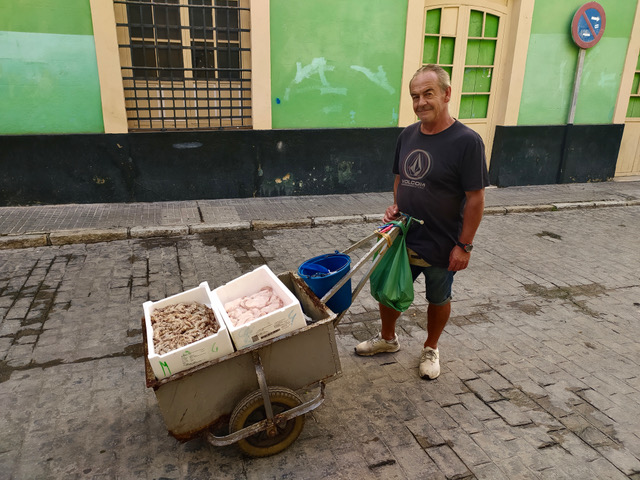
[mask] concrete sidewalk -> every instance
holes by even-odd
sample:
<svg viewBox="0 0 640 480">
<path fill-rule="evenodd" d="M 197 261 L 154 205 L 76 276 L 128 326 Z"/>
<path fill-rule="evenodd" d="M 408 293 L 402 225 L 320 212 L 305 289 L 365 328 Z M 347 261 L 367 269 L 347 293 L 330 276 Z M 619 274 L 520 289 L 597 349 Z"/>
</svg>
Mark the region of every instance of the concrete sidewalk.
<svg viewBox="0 0 640 480">
<path fill-rule="evenodd" d="M 343 195 L 280 197 L 118 204 L 75 204 L 0 208 L 0 249 L 99 242 L 135 238 L 145 238 L 215 232 L 223 230 L 258 230 L 274 228 L 296 228 L 311 227 L 327 224 L 354 223 L 381 220 L 383 212 L 392 201 L 392 192 Z M 619 180 L 607 182 L 497 188 L 487 188 L 485 214 L 502 214 L 532 211 L 549 211 L 576 208 L 619 206 L 640 204 L 640 177 L 630 177 L 625 181 Z"/>
</svg>

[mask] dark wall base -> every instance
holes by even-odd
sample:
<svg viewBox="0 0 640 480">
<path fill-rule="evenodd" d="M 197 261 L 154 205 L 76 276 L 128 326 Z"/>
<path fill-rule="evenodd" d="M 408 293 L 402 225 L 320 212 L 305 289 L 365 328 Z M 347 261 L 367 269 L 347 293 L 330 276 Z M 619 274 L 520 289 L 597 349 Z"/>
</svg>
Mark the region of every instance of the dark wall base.
<svg viewBox="0 0 640 480">
<path fill-rule="evenodd" d="M 371 129 L 291 130 L 132 133 L 119 135 L 66 135 L 0 136 L 0 205 L 174 201 L 185 200 L 374 192 L 391 190 L 393 185 L 392 164 L 396 140 L 401 128 Z"/>
<path fill-rule="evenodd" d="M 495 133 L 490 166 L 490 178 L 492 184 L 500 187 L 565 183 L 581 183 L 595 181 L 606 181 L 614 176 L 624 125 L 603 125 L 516 126 L 498 126 Z"/>
<path fill-rule="evenodd" d="M 359 193 L 391 190 L 393 183 L 391 168 L 396 140 L 401 128 L 345 129 L 131 133 L 119 135 L 52 135 L 0 136 L 0 205 L 143 202 L 304 195 Z M 613 178 L 624 125 L 497 126 L 490 167 L 491 183 L 499 187 L 597 181 Z"/>
</svg>

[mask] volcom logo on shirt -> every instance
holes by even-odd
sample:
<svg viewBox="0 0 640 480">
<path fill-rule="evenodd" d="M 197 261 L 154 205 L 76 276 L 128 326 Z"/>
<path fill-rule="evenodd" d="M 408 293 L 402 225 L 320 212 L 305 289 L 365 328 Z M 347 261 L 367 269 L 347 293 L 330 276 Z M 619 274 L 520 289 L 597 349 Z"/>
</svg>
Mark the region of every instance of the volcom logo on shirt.
<svg viewBox="0 0 640 480">
<path fill-rule="evenodd" d="M 431 157 L 425 150 L 414 150 L 407 155 L 402 164 L 402 175 L 403 173 L 402 185 L 412 187 L 425 188 L 425 183 L 421 181 L 428 173 L 431 168 Z"/>
</svg>

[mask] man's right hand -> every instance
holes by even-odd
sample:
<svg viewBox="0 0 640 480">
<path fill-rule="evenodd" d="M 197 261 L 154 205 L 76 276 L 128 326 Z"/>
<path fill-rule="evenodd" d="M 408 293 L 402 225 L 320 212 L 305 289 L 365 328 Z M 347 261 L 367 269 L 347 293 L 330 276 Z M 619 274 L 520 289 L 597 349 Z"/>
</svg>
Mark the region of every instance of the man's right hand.
<svg viewBox="0 0 640 480">
<path fill-rule="evenodd" d="M 393 204 L 386 209 L 383 219 L 384 222 L 389 222 L 398 218 L 400 214 L 397 204 Z"/>
</svg>

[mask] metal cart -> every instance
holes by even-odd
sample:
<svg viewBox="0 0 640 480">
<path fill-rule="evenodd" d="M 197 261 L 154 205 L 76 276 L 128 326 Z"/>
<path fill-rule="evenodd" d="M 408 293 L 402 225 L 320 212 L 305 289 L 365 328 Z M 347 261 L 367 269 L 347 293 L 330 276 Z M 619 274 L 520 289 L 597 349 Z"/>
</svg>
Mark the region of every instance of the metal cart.
<svg viewBox="0 0 640 480">
<path fill-rule="evenodd" d="M 306 315 L 311 318 L 311 323 L 305 327 L 183 371 L 161 380 L 156 379 L 148 361 L 146 330 L 143 317 L 143 331 L 145 350 L 146 385 L 154 390 L 161 413 L 170 434 L 181 441 L 203 435 L 211 445 L 222 446 L 237 443 L 241 450 L 249 455 L 258 457 L 276 454 L 291 445 L 300 434 L 304 425 L 304 415 L 318 407 L 324 400 L 326 383 L 340 376 L 341 368 L 334 330 L 346 312 L 337 315 L 326 306 L 326 302 L 365 264 L 370 264 L 352 293 L 352 299 L 356 298 L 376 266 L 400 231 L 397 226 L 385 232 L 375 232 L 342 252 L 348 254 L 376 237 L 377 242 L 326 295 L 319 299 L 299 276 L 290 271 L 277 276 L 298 299 Z M 313 398 L 306 401 L 296 391 L 312 388 L 315 392 Z"/>
</svg>

